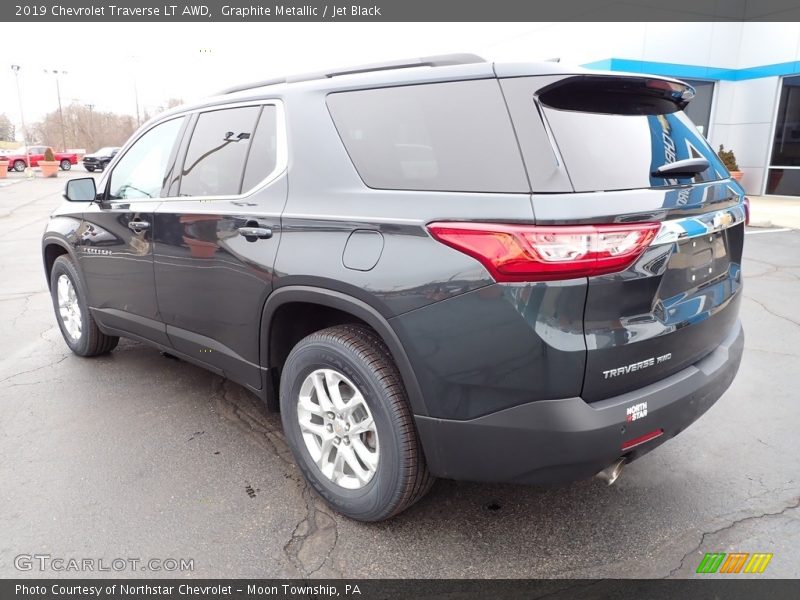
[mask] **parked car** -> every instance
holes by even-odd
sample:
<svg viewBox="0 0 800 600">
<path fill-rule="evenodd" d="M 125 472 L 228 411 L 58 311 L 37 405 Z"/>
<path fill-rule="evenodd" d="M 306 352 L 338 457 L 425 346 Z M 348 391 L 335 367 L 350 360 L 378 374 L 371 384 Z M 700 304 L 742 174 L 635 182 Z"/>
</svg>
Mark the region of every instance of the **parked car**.
<svg viewBox="0 0 800 600">
<path fill-rule="evenodd" d="M 4 158 L 9 161 L 8 171 L 13 170 L 20 172 L 24 171 L 28 164 L 28 157 L 30 157 L 30 166 L 35 167 L 39 165 L 39 161 L 44 160 L 44 154 L 49 146 L 31 146 L 29 155 L 24 149 L 14 151 Z M 77 164 L 77 156 L 75 153 L 61 152 L 53 152 L 55 160 L 59 162 L 60 169 L 65 171 L 70 170 L 72 165 Z"/>
<path fill-rule="evenodd" d="M 111 352 L 120 337 L 136 338 L 242 385 L 281 413 L 286 439 L 303 474 L 330 506 L 355 519 L 374 521 L 393 516 L 424 496 L 436 477 L 489 482 L 547 483 L 579 480 L 596 474 L 613 483 L 621 469 L 682 431 L 713 405 L 733 381 L 742 355 L 744 334 L 738 316 L 742 295 L 741 262 L 746 216 L 742 191 L 683 111 L 694 92 L 688 84 L 661 77 L 596 73 L 559 64 L 492 64 L 467 54 L 332 71 L 240 86 L 201 103 L 163 113 L 137 131 L 96 184 L 93 178 L 72 179 L 43 236 L 43 259 L 59 327 L 68 346 L 81 357 Z"/>
<path fill-rule="evenodd" d="M 93 153 L 85 155 L 82 160 L 83 165 L 86 170 L 93 173 L 96 170 L 104 170 L 108 165 L 112 159 L 118 152 L 120 148 L 116 147 L 104 147 Z"/>
</svg>

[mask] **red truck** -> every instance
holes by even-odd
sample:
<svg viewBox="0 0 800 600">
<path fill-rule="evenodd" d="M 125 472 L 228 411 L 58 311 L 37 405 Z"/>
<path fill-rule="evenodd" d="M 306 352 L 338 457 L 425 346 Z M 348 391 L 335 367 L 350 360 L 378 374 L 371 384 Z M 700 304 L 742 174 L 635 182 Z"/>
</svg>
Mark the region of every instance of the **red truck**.
<svg viewBox="0 0 800 600">
<path fill-rule="evenodd" d="M 20 151 L 15 151 L 14 153 L 3 156 L 2 159 L 9 161 L 8 170 L 14 170 L 21 173 L 27 167 L 28 154 Z M 77 154 L 73 153 L 60 152 L 54 152 L 54 160 L 58 161 L 61 169 L 65 171 L 71 169 L 72 165 L 77 164 L 78 160 Z M 44 160 L 44 154 L 49 146 L 31 146 L 29 154 L 32 168 L 38 166 L 39 161 Z"/>
</svg>

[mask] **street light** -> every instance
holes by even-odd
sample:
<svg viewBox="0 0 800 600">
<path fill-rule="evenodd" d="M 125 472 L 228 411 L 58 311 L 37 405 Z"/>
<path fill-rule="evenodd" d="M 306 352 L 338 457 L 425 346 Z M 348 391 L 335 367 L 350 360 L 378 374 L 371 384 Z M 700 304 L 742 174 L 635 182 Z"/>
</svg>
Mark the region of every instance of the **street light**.
<svg viewBox="0 0 800 600">
<path fill-rule="evenodd" d="M 59 75 L 67 75 L 66 71 L 54 69 L 44 69 L 44 73 L 49 73 L 55 75 L 57 91 L 59 113 L 61 126 L 63 152 L 67 150 L 65 127 L 60 92 Z"/>
<path fill-rule="evenodd" d="M 93 110 L 96 105 L 89 103 L 85 105 L 89 110 L 89 140 L 92 146 L 94 146 L 94 137 L 93 114 Z"/>
<path fill-rule="evenodd" d="M 26 175 L 30 176 L 32 172 L 31 170 L 30 151 L 27 133 L 24 118 L 23 106 L 19 82 L 19 72 L 21 68 L 19 65 L 11 65 L 11 69 L 14 71 L 17 91 L 21 125 L 22 125 L 22 133 L 23 141 L 26 151 L 27 164 L 26 165 Z"/>
</svg>

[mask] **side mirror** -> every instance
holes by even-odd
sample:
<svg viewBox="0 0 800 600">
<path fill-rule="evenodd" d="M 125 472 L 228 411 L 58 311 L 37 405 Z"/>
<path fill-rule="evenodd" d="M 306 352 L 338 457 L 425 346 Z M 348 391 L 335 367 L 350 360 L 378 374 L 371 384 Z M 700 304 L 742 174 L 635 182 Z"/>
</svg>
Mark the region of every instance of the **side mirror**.
<svg viewBox="0 0 800 600">
<path fill-rule="evenodd" d="M 69 180 L 66 185 L 63 196 L 66 200 L 74 202 L 93 202 L 96 198 L 96 186 L 94 178 L 88 177 Z"/>
</svg>

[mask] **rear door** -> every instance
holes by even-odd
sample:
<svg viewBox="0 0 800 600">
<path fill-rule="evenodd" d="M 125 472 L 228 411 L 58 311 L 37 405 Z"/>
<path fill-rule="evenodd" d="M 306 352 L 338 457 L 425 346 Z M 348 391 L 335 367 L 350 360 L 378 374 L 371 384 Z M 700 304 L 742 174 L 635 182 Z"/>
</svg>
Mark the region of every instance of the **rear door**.
<svg viewBox="0 0 800 600">
<path fill-rule="evenodd" d="M 286 167 L 287 161 L 286 137 L 282 105 L 278 100 L 244 106 L 211 108 L 198 114 L 190 127 L 191 135 L 179 161 L 177 175 L 171 183 L 169 197 L 155 210 L 155 276 L 159 308 L 170 340 L 175 349 L 254 389 L 261 388 L 259 347 L 261 310 L 272 287 L 275 258 L 281 233 L 280 217 L 287 195 Z"/>
<path fill-rule="evenodd" d="M 660 223 L 660 231 L 640 258 L 622 272 L 589 277 L 584 322 L 587 356 L 582 397 L 590 403 L 655 382 L 692 364 L 716 348 L 737 324 L 741 285 L 740 270 L 744 229 L 743 190 L 733 180 L 703 137 L 682 110 L 692 92 L 682 83 L 653 78 L 585 75 L 581 76 L 507 79 L 503 83 L 532 180 L 536 191 L 532 198 L 537 225 Z M 544 129 L 551 161 L 544 162 L 527 147 L 519 123 Z"/>
</svg>

